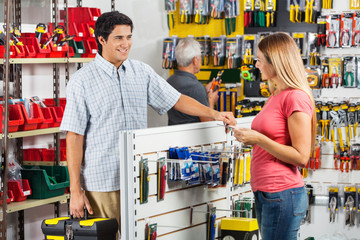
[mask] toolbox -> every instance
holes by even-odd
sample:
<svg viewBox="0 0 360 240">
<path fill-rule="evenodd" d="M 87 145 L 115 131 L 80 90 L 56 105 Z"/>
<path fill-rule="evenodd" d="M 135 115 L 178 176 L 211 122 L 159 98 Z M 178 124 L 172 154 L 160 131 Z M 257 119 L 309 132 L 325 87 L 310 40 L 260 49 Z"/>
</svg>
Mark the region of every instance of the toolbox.
<svg viewBox="0 0 360 240">
<path fill-rule="evenodd" d="M 76 219 L 69 217 L 63 217 L 43 220 L 41 227 L 43 233 L 46 240 L 98 240 L 116 240 L 116 235 L 118 231 L 118 224 L 115 218 L 87 218 L 87 211 L 84 219 Z"/>
<path fill-rule="evenodd" d="M 259 239 L 259 237 L 258 224 L 256 219 L 248 218 L 241 218 L 232 217 L 228 218 L 225 218 L 221 219 L 221 235 L 223 240 L 228 239 Z"/>
</svg>

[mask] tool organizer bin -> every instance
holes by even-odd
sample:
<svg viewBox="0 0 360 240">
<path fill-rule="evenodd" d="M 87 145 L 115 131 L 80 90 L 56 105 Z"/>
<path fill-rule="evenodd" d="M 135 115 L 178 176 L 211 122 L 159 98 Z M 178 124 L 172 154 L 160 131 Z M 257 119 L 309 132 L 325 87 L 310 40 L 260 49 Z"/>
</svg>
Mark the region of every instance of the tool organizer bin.
<svg viewBox="0 0 360 240">
<path fill-rule="evenodd" d="M 66 166 L 23 166 L 23 169 L 21 171 L 23 178 L 27 178 L 32 189 L 32 195 L 28 198 L 35 199 L 43 199 L 57 196 L 65 194 L 65 188 L 69 186 L 70 181 L 68 171 Z"/>
<path fill-rule="evenodd" d="M 54 120 L 52 124 L 51 122 L 49 125 L 51 127 L 59 127 L 61 123 L 63 117 L 64 111 L 63 107 L 55 106 L 56 107 L 51 107 L 51 112 L 53 116 Z"/>
<path fill-rule="evenodd" d="M 42 161 L 41 149 L 32 148 L 30 149 L 23 149 L 23 157 L 24 161 Z"/>
<path fill-rule="evenodd" d="M 95 39 L 94 38 L 91 38 L 84 40 L 84 42 L 86 53 L 82 55 L 84 56 L 82 57 L 87 57 L 92 58 L 96 56 L 97 50 L 97 44 Z"/>
<path fill-rule="evenodd" d="M 18 131 L 19 127 L 20 126 L 24 124 L 24 119 L 20 105 L 9 105 L 9 132 L 14 132 Z M 3 105 L 0 105 L 0 117 L 2 120 L 3 114 Z M 0 121 L 0 130 L 2 134 L 2 121 Z"/>
<path fill-rule="evenodd" d="M 52 111 L 50 107 L 44 107 L 40 108 L 42 112 L 43 116 L 43 122 L 38 124 L 37 128 L 39 129 L 48 128 L 51 123 L 54 123 L 54 119 L 53 115 L 51 111 Z"/>
<path fill-rule="evenodd" d="M 14 201 L 14 196 L 12 191 L 10 190 L 8 190 L 7 199 L 6 201 L 9 205 L 9 203 Z M 4 192 L 0 192 L 0 198 L 2 197 L 3 193 Z M 0 201 L 0 205 L 2 205 L 3 201 L 1 199 Z"/>
<path fill-rule="evenodd" d="M 42 161 L 54 161 L 55 157 L 55 150 L 53 149 L 42 149 L 41 151 Z M 60 161 L 66 161 L 66 148 L 61 148 L 60 151 Z"/>
<path fill-rule="evenodd" d="M 33 105 L 34 117 L 32 118 L 29 117 L 27 113 L 24 105 L 22 104 L 19 106 L 21 107 L 23 116 L 25 121 L 24 124 L 19 127 L 20 132 L 21 131 L 34 130 L 37 128 L 38 124 L 42 123 L 44 119 L 43 114 L 40 108 L 39 104 L 33 103 Z"/>
<path fill-rule="evenodd" d="M 30 187 L 29 182 L 26 178 L 22 178 L 24 179 L 21 179 L 22 183 L 22 189 L 19 181 L 15 181 L 11 180 L 8 181 L 8 190 L 10 190 L 13 192 L 14 198 L 14 202 L 18 202 L 26 200 L 28 196 L 32 195 L 32 191 Z M 24 177 L 23 175 L 22 177 Z"/>
<path fill-rule="evenodd" d="M 79 40 L 79 41 L 72 39 L 74 40 L 70 40 L 69 43 L 70 48 L 73 48 L 74 52 L 74 56 L 75 58 L 79 58 L 84 54 L 86 53 L 84 44 L 82 40 Z"/>
<path fill-rule="evenodd" d="M 0 48 L 0 59 L 3 59 L 4 53 L 5 52 L 4 45 L 1 45 Z M 10 47 L 10 58 L 13 58 L 15 55 L 14 51 L 15 49 Z"/>
</svg>

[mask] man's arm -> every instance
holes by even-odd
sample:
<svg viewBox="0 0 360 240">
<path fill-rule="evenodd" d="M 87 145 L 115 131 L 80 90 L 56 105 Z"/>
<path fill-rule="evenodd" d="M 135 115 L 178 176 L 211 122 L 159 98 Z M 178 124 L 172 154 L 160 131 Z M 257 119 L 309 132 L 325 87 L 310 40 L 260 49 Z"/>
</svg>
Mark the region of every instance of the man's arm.
<svg viewBox="0 0 360 240">
<path fill-rule="evenodd" d="M 232 113 L 230 112 L 219 112 L 203 105 L 194 99 L 185 95 L 181 94 L 180 98 L 174 106 L 175 111 L 176 110 L 192 116 L 197 116 L 201 118 L 204 117 L 219 121 L 223 121 L 225 124 L 232 125 L 236 125 L 236 121 Z"/>
<path fill-rule="evenodd" d="M 70 213 L 73 217 L 77 218 L 84 217 L 84 207 L 85 205 L 90 214 L 94 213 L 93 212 L 89 202 L 84 193 L 81 187 L 80 180 L 80 173 L 81 165 L 83 157 L 83 152 L 84 136 L 77 134 L 73 132 L 67 132 L 66 138 L 67 148 L 66 152 L 68 168 L 70 180 L 70 190 L 71 194 L 70 203 Z"/>
<path fill-rule="evenodd" d="M 208 96 L 209 107 L 212 109 L 214 109 L 215 104 L 217 103 L 219 97 L 218 94 L 218 90 L 214 92 L 210 89 L 208 93 L 208 94 L 207 98 Z M 207 121 L 211 121 L 214 120 L 206 117 L 200 117 L 200 121 L 203 122 Z"/>
</svg>

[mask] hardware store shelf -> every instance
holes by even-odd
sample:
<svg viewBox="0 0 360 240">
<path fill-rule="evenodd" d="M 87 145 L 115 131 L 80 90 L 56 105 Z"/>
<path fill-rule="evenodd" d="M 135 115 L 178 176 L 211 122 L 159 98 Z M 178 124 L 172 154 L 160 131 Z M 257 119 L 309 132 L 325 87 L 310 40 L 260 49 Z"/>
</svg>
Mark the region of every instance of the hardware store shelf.
<svg viewBox="0 0 360 240">
<path fill-rule="evenodd" d="M 10 139 L 26 137 L 32 136 L 43 135 L 47 134 L 60 133 L 59 127 L 54 127 L 56 128 L 37 129 L 39 130 L 24 131 L 9 133 L 8 135 Z M 1 134 L 0 137 L 1 140 L 3 138 L 3 134 Z"/>
<path fill-rule="evenodd" d="M 23 165 L 42 166 L 56 166 L 56 163 L 53 161 L 49 162 L 51 161 L 25 161 L 24 160 Z M 67 162 L 65 161 L 60 161 L 59 166 L 67 166 Z"/>
<path fill-rule="evenodd" d="M 13 202 L 7 205 L 7 213 L 15 212 L 31 208 L 40 206 L 57 202 L 64 203 L 66 203 L 69 198 L 70 198 L 70 194 L 65 194 L 63 195 L 50 198 L 37 200 L 38 199 L 29 199 L 24 201 L 18 202 Z M 0 209 L 1 212 L 3 210 L 1 209 Z"/>
<path fill-rule="evenodd" d="M 70 59 L 64 58 L 13 58 L 9 60 L 10 64 L 42 64 L 61 63 L 67 63 L 68 60 L 69 62 L 70 63 L 86 63 L 90 62 L 95 58 L 68 58 Z M 5 62 L 1 61 L 0 60 L 0 64 L 2 64 Z"/>
</svg>

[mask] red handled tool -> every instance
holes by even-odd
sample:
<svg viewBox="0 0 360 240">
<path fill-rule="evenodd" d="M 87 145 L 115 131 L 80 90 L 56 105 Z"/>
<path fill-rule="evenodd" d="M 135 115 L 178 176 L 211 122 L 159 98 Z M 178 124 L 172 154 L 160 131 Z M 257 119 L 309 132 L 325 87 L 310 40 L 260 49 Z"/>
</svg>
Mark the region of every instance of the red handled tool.
<svg viewBox="0 0 360 240">
<path fill-rule="evenodd" d="M 219 71 L 216 78 L 213 82 L 212 87 L 211 85 L 211 90 L 214 92 L 218 90 L 220 86 L 220 80 L 222 75 L 224 71 L 225 70 L 220 70 L 222 71 Z"/>
</svg>

